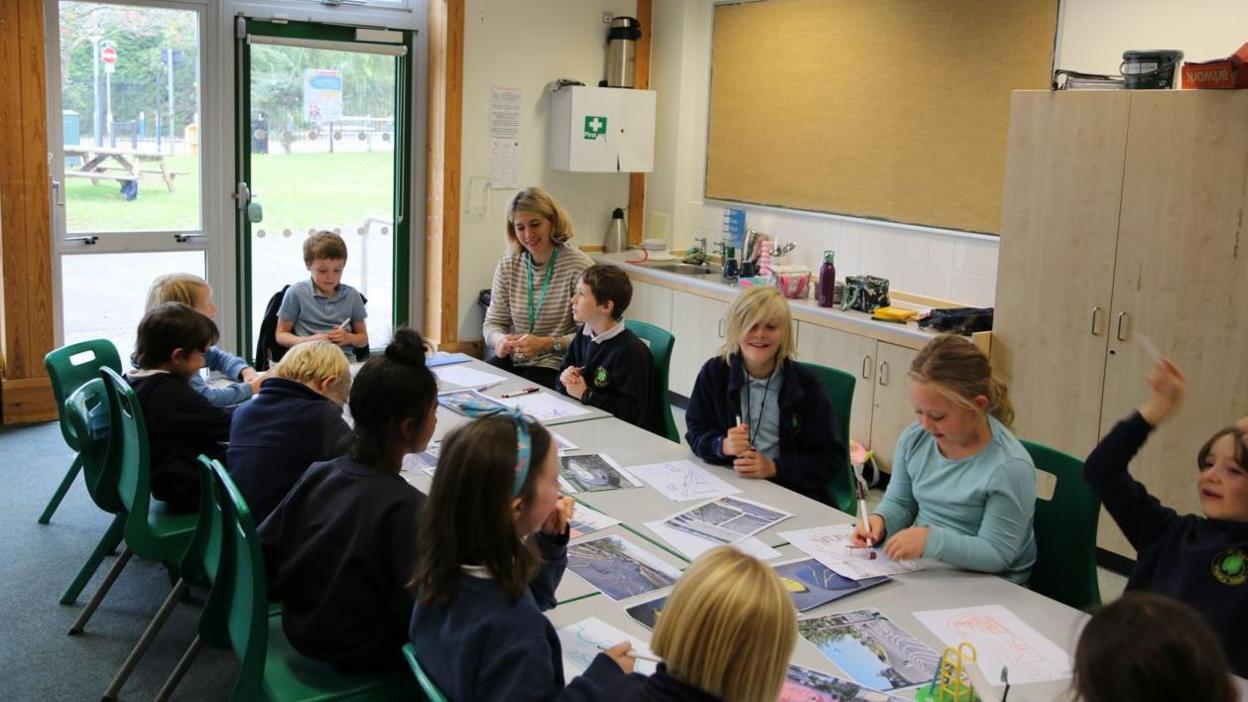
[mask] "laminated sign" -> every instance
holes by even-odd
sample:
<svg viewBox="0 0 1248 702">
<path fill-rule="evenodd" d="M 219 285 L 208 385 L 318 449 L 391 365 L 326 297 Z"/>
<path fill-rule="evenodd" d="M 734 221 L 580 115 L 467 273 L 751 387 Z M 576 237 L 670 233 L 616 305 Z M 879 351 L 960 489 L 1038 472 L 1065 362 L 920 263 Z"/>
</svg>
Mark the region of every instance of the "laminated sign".
<svg viewBox="0 0 1248 702">
<path fill-rule="evenodd" d="M 605 138 L 607 123 L 607 119 L 605 116 L 591 115 L 586 115 L 584 122 L 584 140 L 595 140 L 599 138 Z"/>
<path fill-rule="evenodd" d="M 342 72 L 337 70 L 321 69 L 306 69 L 304 73 L 303 92 L 304 119 L 313 123 L 339 121 L 342 117 L 343 81 Z"/>
</svg>

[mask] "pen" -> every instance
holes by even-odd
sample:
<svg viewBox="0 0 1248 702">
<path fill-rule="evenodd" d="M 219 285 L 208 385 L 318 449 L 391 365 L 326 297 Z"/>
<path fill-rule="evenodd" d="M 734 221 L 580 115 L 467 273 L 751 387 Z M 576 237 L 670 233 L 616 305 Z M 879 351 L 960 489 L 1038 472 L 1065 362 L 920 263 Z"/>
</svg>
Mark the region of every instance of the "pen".
<svg viewBox="0 0 1248 702">
<path fill-rule="evenodd" d="M 338 329 L 345 331 L 348 324 L 349 324 L 351 320 L 352 319 L 348 318 L 338 325 Z"/>
<path fill-rule="evenodd" d="M 530 386 L 514 391 L 500 394 L 500 398 L 513 398 L 532 393 L 538 392 L 539 388 L 535 386 Z"/>
<path fill-rule="evenodd" d="M 628 650 L 624 655 L 637 659 L 658 663 L 662 662 L 662 660 L 656 657 L 644 654 L 638 653 L 634 650 Z M 604 652 L 608 649 L 607 648 L 598 644 L 597 649 Z"/>
<path fill-rule="evenodd" d="M 867 519 L 866 491 L 862 474 L 862 466 L 853 464 L 852 468 L 854 475 L 857 497 L 858 511 L 862 529 L 865 535 L 866 543 L 869 548 L 873 546 L 868 518 Z M 869 452 L 867 458 L 871 457 Z"/>
</svg>

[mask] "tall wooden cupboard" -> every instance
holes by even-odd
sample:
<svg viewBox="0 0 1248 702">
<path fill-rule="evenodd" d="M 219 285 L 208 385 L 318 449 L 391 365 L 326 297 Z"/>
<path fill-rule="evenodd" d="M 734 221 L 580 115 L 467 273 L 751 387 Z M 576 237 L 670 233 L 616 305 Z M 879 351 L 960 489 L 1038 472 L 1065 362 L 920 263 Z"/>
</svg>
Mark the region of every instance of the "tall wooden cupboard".
<svg viewBox="0 0 1248 702">
<path fill-rule="evenodd" d="M 1152 362 L 1143 337 L 1150 338 L 1188 374 L 1187 395 L 1182 409 L 1156 432 L 1130 468 L 1158 499 L 1182 512 L 1198 511 L 1196 451 L 1211 433 L 1248 413 L 1248 121 L 1248 91 L 1017 92 L 1013 93 L 992 352 L 994 362 L 1009 382 L 1019 435 L 1081 456 L 1147 396 L 1145 376 Z M 1102 514 L 1097 544 L 1128 558 L 1135 554 L 1107 515 Z"/>
</svg>

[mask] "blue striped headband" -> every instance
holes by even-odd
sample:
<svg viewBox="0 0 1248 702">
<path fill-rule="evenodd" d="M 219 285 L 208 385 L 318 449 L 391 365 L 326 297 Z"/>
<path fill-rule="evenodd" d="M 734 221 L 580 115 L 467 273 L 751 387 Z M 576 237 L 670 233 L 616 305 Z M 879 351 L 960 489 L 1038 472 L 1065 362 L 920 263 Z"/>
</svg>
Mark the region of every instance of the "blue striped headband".
<svg viewBox="0 0 1248 702">
<path fill-rule="evenodd" d="M 478 401 L 468 401 L 459 405 L 458 409 L 468 416 L 474 418 L 482 418 L 494 416 L 502 416 L 510 418 L 515 425 L 517 437 L 517 461 L 513 486 L 513 497 L 519 497 L 531 466 L 531 439 L 528 425 L 530 421 L 518 407 L 501 407 L 492 403 L 488 404 Z"/>
</svg>

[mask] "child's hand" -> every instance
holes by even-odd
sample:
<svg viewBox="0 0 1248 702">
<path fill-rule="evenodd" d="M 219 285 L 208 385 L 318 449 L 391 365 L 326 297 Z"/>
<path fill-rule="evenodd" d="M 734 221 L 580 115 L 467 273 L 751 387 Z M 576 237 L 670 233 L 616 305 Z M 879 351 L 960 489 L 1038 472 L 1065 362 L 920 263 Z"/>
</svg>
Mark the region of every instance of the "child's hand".
<svg viewBox="0 0 1248 702">
<path fill-rule="evenodd" d="M 618 664 L 624 673 L 632 673 L 634 669 L 635 661 L 634 657 L 628 654 L 631 649 L 631 642 L 625 641 L 604 650 L 605 654 Z"/>
<path fill-rule="evenodd" d="M 583 376 L 578 372 L 569 376 L 567 380 L 563 381 L 565 389 L 569 395 L 577 399 L 581 399 L 588 388 Z"/>
<path fill-rule="evenodd" d="M 1151 425 L 1156 427 L 1176 411 L 1180 404 L 1184 395 L 1186 379 L 1184 374 L 1169 358 L 1160 358 L 1148 373 L 1147 380 L 1151 390 L 1149 397 L 1138 409 L 1142 417 Z"/>
<path fill-rule="evenodd" d="M 574 379 L 581 377 L 581 372 L 579 368 L 574 366 L 570 366 L 563 370 L 560 375 L 560 382 L 567 387 Z"/>
<path fill-rule="evenodd" d="M 542 526 L 542 532 L 552 535 L 561 535 L 566 532 L 575 510 L 575 500 L 567 496 L 563 496 L 557 499 L 555 507 Z"/>
<path fill-rule="evenodd" d="M 240 380 L 243 382 L 250 382 L 261 375 L 253 368 L 249 367 L 245 367 L 240 374 Z"/>
<path fill-rule="evenodd" d="M 923 557 L 929 527 L 910 527 L 899 532 L 887 541 L 884 548 L 886 555 L 893 560 L 909 560 Z"/>
<path fill-rule="evenodd" d="M 870 529 L 870 534 L 863 531 L 861 521 L 856 522 L 854 535 L 851 538 L 851 544 L 855 547 L 861 548 L 868 546 L 868 536 L 871 545 L 877 545 L 883 542 L 885 535 L 885 526 L 883 518 L 877 514 L 870 514 L 867 519 Z"/>
<path fill-rule="evenodd" d="M 339 327 L 335 327 L 334 329 L 324 333 L 324 337 L 331 342 L 340 345 L 348 340 L 348 332 Z"/>
<path fill-rule="evenodd" d="M 740 456 L 749 450 L 748 426 L 743 423 L 729 429 L 721 445 L 721 452 L 726 456 Z"/>
<path fill-rule="evenodd" d="M 764 455 L 752 449 L 748 449 L 734 460 L 734 469 L 739 476 L 747 478 L 762 479 L 774 477 L 777 473 L 776 464 Z"/>
<path fill-rule="evenodd" d="M 253 370 L 251 379 L 245 381 L 251 388 L 252 395 L 258 394 L 260 391 L 261 384 L 265 377 L 266 376 L 256 373 Z"/>
</svg>

